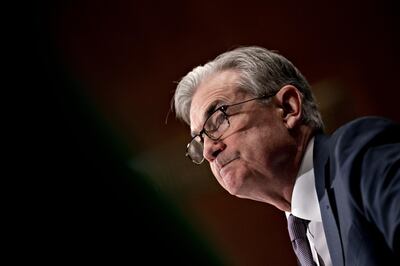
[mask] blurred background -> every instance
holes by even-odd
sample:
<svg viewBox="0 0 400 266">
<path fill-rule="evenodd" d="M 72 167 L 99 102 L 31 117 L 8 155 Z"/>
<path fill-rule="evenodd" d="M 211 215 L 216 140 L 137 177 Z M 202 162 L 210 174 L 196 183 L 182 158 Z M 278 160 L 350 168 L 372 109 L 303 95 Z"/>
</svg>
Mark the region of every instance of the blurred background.
<svg viewBox="0 0 400 266">
<path fill-rule="evenodd" d="M 42 222 L 31 223 L 32 230 L 40 229 L 56 235 L 51 243 L 60 244 L 56 239 L 68 239 L 83 250 L 88 248 L 80 239 L 84 234 L 94 256 L 98 256 L 98 251 L 112 249 L 111 242 L 136 242 L 148 256 L 176 263 L 181 252 L 182 264 L 210 265 L 217 262 L 226 265 L 295 265 L 283 213 L 265 204 L 235 198 L 220 188 L 206 165 L 196 166 L 184 157 L 186 143 L 190 140 L 188 128 L 170 113 L 170 103 L 177 81 L 195 66 L 205 63 L 224 51 L 243 45 L 256 45 L 279 51 L 299 68 L 311 84 L 319 105 L 328 133 L 347 121 L 363 115 L 382 115 L 399 122 L 399 16 L 394 1 L 383 0 L 345 1 L 231 1 L 125 1 L 82 0 L 76 1 L 39 2 L 31 9 L 32 19 L 27 26 L 33 30 L 31 51 L 35 57 L 28 70 L 37 89 L 28 91 L 38 111 L 29 111 L 35 123 L 26 127 L 32 135 L 37 134 L 42 142 L 35 145 L 35 152 L 43 154 L 32 165 L 43 182 L 38 194 L 45 195 L 37 205 L 41 206 L 32 217 L 48 217 L 50 209 L 61 216 L 45 226 Z M 136 261 L 138 249 L 126 249 L 124 255 Z M 118 238 L 109 229 L 110 225 L 118 231 Z M 74 228 L 69 231 L 60 232 L 60 228 Z M 86 226 L 81 227 L 80 218 Z"/>
</svg>

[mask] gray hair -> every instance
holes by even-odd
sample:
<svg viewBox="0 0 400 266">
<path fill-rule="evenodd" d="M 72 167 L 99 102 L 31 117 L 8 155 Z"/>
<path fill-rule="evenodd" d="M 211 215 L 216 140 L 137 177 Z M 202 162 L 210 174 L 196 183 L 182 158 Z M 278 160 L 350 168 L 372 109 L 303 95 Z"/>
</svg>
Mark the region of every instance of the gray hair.
<svg viewBox="0 0 400 266">
<path fill-rule="evenodd" d="M 300 72 L 289 60 L 275 52 L 260 47 L 252 46 L 250 47 L 241 47 L 224 53 L 202 66 L 195 67 L 194 69 L 181 79 L 177 86 L 173 100 L 176 114 L 176 116 L 190 125 L 190 109 L 192 98 L 200 83 L 212 75 L 225 70 L 237 70 L 240 76 L 238 86 L 256 97 L 276 93 L 281 88 L 286 85 L 293 85 L 300 91 L 303 100 L 302 109 L 302 122 L 316 129 L 323 129 L 323 123 L 308 82 Z"/>
</svg>

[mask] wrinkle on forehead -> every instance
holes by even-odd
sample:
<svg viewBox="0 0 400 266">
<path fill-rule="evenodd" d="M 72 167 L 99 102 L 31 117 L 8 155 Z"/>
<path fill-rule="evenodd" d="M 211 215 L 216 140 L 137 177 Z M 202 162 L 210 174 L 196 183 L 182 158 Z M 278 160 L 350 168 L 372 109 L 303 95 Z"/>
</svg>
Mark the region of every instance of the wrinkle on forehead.
<svg viewBox="0 0 400 266">
<path fill-rule="evenodd" d="M 197 132 L 201 131 L 203 125 L 208 116 L 207 117 L 207 112 L 212 106 L 214 110 L 220 103 L 230 103 L 235 100 L 239 91 L 238 87 L 238 83 L 239 73 L 234 70 L 226 70 L 215 74 L 203 81 L 199 86 L 193 96 L 191 105 L 190 110 L 190 126 L 192 132 Z"/>
</svg>

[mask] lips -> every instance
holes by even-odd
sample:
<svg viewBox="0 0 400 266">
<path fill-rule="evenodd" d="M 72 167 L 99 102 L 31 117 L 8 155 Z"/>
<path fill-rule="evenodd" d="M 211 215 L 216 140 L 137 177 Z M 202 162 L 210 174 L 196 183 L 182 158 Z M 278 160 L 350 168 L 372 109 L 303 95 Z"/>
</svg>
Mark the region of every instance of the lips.
<svg viewBox="0 0 400 266">
<path fill-rule="evenodd" d="M 221 158 L 217 158 L 215 161 L 215 164 L 218 171 L 219 172 L 227 165 L 233 161 L 239 158 L 239 156 L 237 156 L 230 159 L 226 160 L 225 160 Z"/>
</svg>

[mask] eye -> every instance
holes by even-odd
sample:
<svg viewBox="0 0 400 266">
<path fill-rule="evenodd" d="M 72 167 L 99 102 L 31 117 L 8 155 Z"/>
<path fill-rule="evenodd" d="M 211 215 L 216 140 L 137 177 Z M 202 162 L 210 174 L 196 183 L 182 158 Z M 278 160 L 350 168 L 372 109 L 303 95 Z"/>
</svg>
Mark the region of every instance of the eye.
<svg viewBox="0 0 400 266">
<path fill-rule="evenodd" d="M 205 129 L 208 133 L 212 133 L 216 131 L 217 131 L 220 126 L 224 121 L 226 119 L 226 115 L 220 110 L 219 110 L 213 114 L 207 121 L 205 128 Z"/>
</svg>

